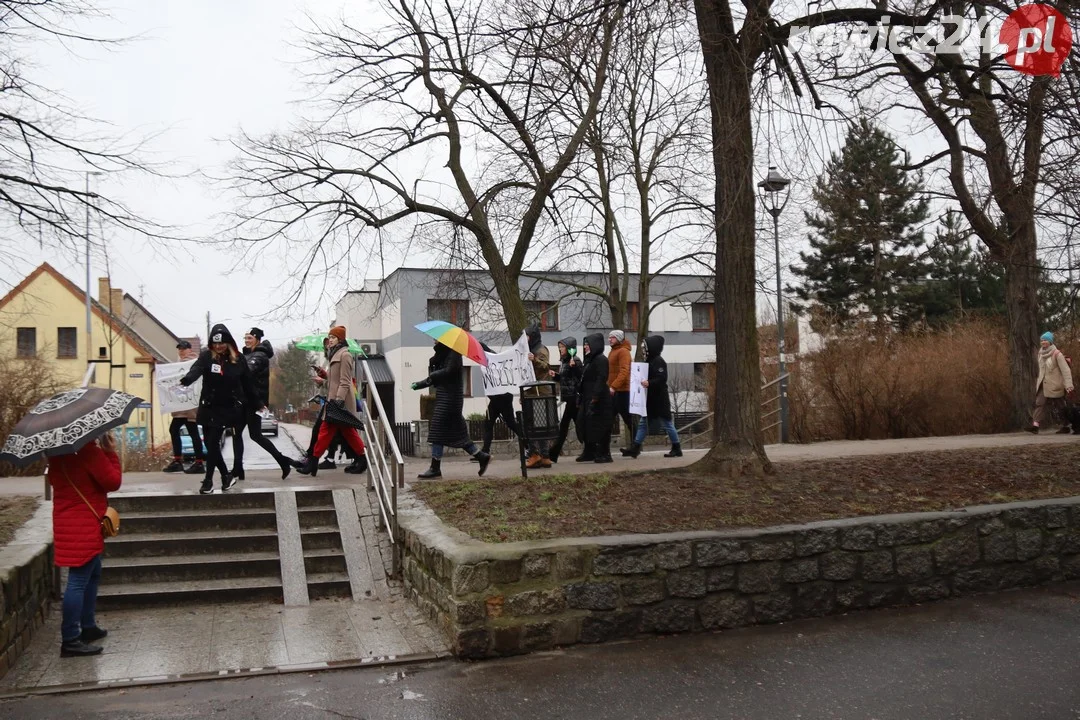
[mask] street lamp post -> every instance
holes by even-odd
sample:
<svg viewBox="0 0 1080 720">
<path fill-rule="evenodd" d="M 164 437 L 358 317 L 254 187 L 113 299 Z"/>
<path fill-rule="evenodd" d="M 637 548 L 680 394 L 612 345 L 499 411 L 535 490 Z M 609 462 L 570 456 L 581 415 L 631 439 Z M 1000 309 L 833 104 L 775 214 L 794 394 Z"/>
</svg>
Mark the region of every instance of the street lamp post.
<svg viewBox="0 0 1080 720">
<path fill-rule="evenodd" d="M 782 297 L 782 285 L 778 222 L 780 215 L 788 201 L 790 180 L 782 175 L 771 165 L 766 178 L 758 183 L 762 203 L 766 210 L 773 217 L 776 272 L 776 293 L 777 301 L 776 314 L 778 338 L 778 380 L 780 424 L 780 443 L 789 442 L 789 421 L 787 387 L 787 381 L 785 377 L 785 348 Z"/>
<path fill-rule="evenodd" d="M 91 353 L 92 341 L 91 284 L 90 224 L 90 175 L 99 176 L 104 173 L 98 171 L 86 171 L 85 176 L 85 258 L 86 272 L 85 303 L 86 341 L 85 341 L 88 369 L 93 361 Z"/>
</svg>

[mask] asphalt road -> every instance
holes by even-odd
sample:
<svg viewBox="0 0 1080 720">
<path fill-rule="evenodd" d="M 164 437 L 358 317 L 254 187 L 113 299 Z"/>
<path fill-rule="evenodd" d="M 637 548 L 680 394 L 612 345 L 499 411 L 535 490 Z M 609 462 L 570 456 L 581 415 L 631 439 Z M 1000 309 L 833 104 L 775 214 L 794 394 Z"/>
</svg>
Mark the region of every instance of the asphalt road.
<svg viewBox="0 0 1080 720">
<path fill-rule="evenodd" d="M 879 611 L 722 633 L 662 638 L 566 650 L 480 663 L 440 662 L 421 665 L 229 680 L 104 692 L 26 698 L 0 703 L 0 717 L 21 720 L 45 719 L 216 718 L 263 720 L 395 719 L 420 720 L 443 718 L 605 720 L 676 718 L 680 720 L 824 718 L 850 720 L 1068 720 L 1080 717 L 1080 584 L 1004 593 L 905 609 Z"/>
</svg>

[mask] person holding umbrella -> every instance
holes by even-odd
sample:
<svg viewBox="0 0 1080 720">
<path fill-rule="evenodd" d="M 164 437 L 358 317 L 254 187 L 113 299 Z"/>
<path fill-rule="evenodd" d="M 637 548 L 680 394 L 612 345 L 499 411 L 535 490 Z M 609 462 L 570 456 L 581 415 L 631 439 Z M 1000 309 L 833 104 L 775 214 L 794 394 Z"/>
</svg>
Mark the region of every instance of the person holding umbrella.
<svg viewBox="0 0 1080 720">
<path fill-rule="evenodd" d="M 483 476 L 490 462 L 491 454 L 479 449 L 470 439 L 466 422 L 462 414 L 464 398 L 462 355 L 441 342 L 436 340 L 433 355 L 429 362 L 429 374 L 424 380 L 411 384 L 413 391 L 433 386 L 436 390 L 436 401 L 429 427 L 428 439 L 431 444 L 431 465 L 427 471 L 417 475 L 419 479 L 441 478 L 441 461 L 445 446 L 463 449 L 479 463 L 479 476 Z"/>
<path fill-rule="evenodd" d="M 583 441 L 583 426 L 578 422 L 579 388 L 582 372 L 582 363 L 576 358 L 577 342 L 572 336 L 559 340 L 558 347 L 561 363 L 558 371 L 550 370 L 549 376 L 560 383 L 560 394 L 564 407 L 558 438 L 550 449 L 549 458 L 553 464 L 557 462 L 568 434 L 570 422 L 575 422 L 575 431 L 579 441 Z"/>
<path fill-rule="evenodd" d="M 211 328 L 209 348 L 201 353 L 189 371 L 180 381 L 180 385 L 189 386 L 201 377 L 203 381 L 197 417 L 206 434 L 208 465 L 200 490 L 200 494 L 212 494 L 215 468 L 220 471 L 223 492 L 230 490 L 238 480 L 230 473 L 221 453 L 222 437 L 228 427 L 237 435 L 244 430 L 249 408 L 261 406 L 251 379 L 250 372 L 229 330 L 221 323 Z"/>
</svg>

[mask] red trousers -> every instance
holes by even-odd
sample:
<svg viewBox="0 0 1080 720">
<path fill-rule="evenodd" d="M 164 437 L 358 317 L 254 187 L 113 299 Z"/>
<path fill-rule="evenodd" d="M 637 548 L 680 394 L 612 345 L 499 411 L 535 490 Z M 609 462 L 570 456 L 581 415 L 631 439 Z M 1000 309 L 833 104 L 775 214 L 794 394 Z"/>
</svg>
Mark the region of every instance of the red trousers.
<svg viewBox="0 0 1080 720">
<path fill-rule="evenodd" d="M 321 425 L 313 453 L 313 457 L 318 459 L 326 452 L 335 434 L 339 433 L 343 439 L 358 456 L 365 455 L 365 447 L 362 439 L 355 428 L 338 424 L 324 419 Z"/>
</svg>

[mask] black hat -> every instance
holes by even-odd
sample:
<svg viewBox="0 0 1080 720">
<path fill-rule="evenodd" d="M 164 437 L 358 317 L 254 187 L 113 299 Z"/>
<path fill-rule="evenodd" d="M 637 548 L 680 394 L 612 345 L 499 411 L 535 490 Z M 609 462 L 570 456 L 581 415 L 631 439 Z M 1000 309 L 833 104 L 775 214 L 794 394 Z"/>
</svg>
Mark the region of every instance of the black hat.
<svg viewBox="0 0 1080 720">
<path fill-rule="evenodd" d="M 180 340 L 176 347 L 176 348 L 180 350 L 191 349 L 192 347 L 191 343 L 186 340 Z"/>
<path fill-rule="evenodd" d="M 262 340 L 264 333 L 261 329 L 256 327 L 252 327 L 247 334 L 254 336 L 258 340 Z"/>
</svg>

